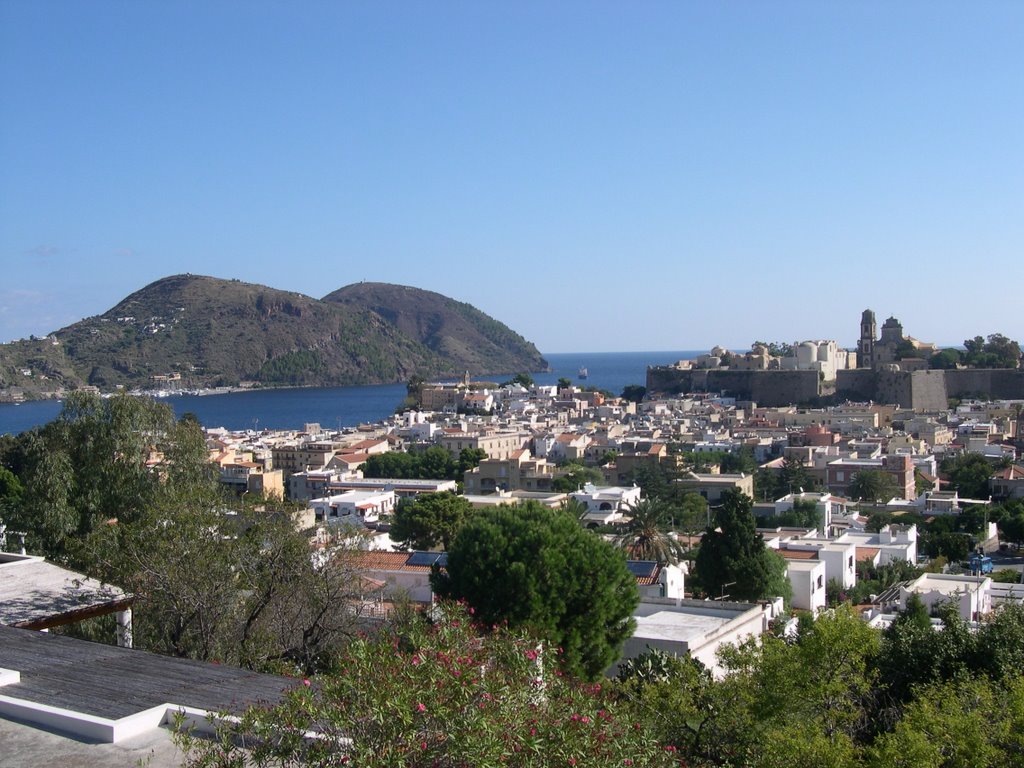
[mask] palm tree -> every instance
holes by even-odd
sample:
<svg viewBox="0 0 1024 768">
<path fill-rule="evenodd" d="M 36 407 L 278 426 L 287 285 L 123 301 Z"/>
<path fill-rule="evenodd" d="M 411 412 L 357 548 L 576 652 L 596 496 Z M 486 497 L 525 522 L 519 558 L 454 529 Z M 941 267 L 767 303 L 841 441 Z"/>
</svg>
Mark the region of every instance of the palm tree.
<svg viewBox="0 0 1024 768">
<path fill-rule="evenodd" d="M 587 504 L 574 497 L 569 497 L 562 503 L 561 508 L 566 512 L 574 517 L 583 524 L 585 517 L 589 510 Z"/>
<path fill-rule="evenodd" d="M 628 512 L 631 517 L 623 532 L 613 539 L 615 546 L 625 549 L 631 559 L 656 561 L 662 564 L 677 564 L 685 557 L 686 547 L 670 533 L 664 530 L 662 521 L 669 515 L 665 502 L 649 499 L 643 499 L 628 508 Z"/>
</svg>

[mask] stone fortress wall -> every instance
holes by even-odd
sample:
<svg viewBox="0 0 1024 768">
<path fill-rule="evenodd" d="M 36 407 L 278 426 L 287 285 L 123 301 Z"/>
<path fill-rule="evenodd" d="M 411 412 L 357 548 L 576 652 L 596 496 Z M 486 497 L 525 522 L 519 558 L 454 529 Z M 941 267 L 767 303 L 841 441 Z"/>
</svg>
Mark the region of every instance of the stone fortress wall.
<svg viewBox="0 0 1024 768">
<path fill-rule="evenodd" d="M 693 368 L 666 366 L 649 368 L 647 374 L 647 391 L 653 395 L 667 395 L 691 392 L 714 392 L 771 407 L 813 402 L 820 397 L 834 395 L 838 400 L 869 401 L 920 410 L 941 410 L 946 408 L 950 398 L 1024 399 L 1024 369 L 927 370 L 927 359 L 938 347 L 903 335 L 899 321 L 891 317 L 884 323 L 880 340 L 875 338 L 877 326 L 873 310 L 864 310 L 861 320 L 858 350 L 860 368 L 836 370 L 834 386 L 815 370 L 741 370 L 734 368 Z M 896 351 L 909 345 L 918 351 L 920 359 L 898 360 Z"/>
<path fill-rule="evenodd" d="M 834 393 L 839 400 L 868 401 L 921 410 L 944 410 L 950 398 L 1024 399 L 1024 371 L 1007 369 L 901 371 L 857 369 L 838 372 Z M 812 402 L 817 397 L 832 394 L 823 390 L 816 371 L 747 371 L 678 369 L 670 366 L 650 367 L 647 373 L 647 391 L 653 395 L 667 395 L 691 392 L 715 392 L 771 407 Z"/>
</svg>

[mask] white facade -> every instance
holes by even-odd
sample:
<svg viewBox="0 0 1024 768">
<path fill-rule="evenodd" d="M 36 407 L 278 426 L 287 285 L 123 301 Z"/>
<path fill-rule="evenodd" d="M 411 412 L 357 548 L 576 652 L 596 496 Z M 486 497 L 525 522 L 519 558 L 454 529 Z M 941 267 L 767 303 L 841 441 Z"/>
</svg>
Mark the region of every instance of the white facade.
<svg viewBox="0 0 1024 768">
<path fill-rule="evenodd" d="M 864 531 L 848 530 L 834 541 L 854 544 L 859 547 L 865 547 L 876 548 L 880 550 L 878 565 L 884 565 L 899 560 L 917 563 L 917 530 L 916 525 L 885 525 L 877 534 Z"/>
<path fill-rule="evenodd" d="M 833 340 L 816 340 L 814 341 L 804 341 L 794 345 L 794 356 L 781 358 L 779 364 L 780 368 L 787 370 L 818 370 L 825 381 L 834 381 L 836 377 L 836 371 L 847 368 L 848 354 L 845 349 L 840 349 L 837 342 Z"/>
<path fill-rule="evenodd" d="M 362 524 L 378 522 L 380 516 L 389 513 L 395 507 L 396 497 L 394 491 L 349 491 L 341 494 L 311 500 L 310 507 L 315 511 L 315 519 L 319 522 L 338 524 L 343 523 Z"/>
<path fill-rule="evenodd" d="M 909 584 L 900 588 L 900 609 L 905 610 L 910 594 L 917 594 L 929 611 L 933 611 L 939 604 L 951 602 L 957 605 L 959 616 L 967 622 L 976 621 L 992 609 L 992 581 L 989 577 L 946 574 L 925 574 Z"/>
<path fill-rule="evenodd" d="M 629 514 L 629 508 L 639 502 L 641 491 L 639 486 L 635 485 L 628 487 L 620 485 L 595 485 L 589 482 L 580 490 L 576 490 L 568 496 L 587 506 L 587 514 L 603 517 L 610 513 L 617 513 L 616 519 L 622 517 L 623 513 Z"/>
<path fill-rule="evenodd" d="M 796 608 L 809 611 L 815 614 L 826 607 L 826 567 L 824 562 L 817 560 L 787 560 L 787 575 L 793 590 L 792 606 Z"/>
<path fill-rule="evenodd" d="M 781 601 L 756 604 L 718 601 L 682 600 L 645 598 L 633 613 L 638 627 L 624 645 L 622 659 L 636 658 L 652 648 L 677 656 L 688 655 L 704 664 L 716 677 L 722 677 L 726 671 L 718 663 L 717 652 L 723 645 L 738 644 L 751 637 L 757 637 L 767 631 L 770 621 L 782 612 Z"/>
</svg>

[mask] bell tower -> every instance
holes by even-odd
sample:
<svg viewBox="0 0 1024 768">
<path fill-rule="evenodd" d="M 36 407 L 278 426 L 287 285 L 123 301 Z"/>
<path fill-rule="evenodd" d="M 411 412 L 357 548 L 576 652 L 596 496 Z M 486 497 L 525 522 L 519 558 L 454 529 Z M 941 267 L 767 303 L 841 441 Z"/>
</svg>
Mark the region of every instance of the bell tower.
<svg viewBox="0 0 1024 768">
<path fill-rule="evenodd" d="M 860 334 L 858 348 L 858 368 L 874 368 L 874 346 L 877 335 L 877 326 L 874 312 L 867 308 L 862 314 L 860 326 Z"/>
</svg>

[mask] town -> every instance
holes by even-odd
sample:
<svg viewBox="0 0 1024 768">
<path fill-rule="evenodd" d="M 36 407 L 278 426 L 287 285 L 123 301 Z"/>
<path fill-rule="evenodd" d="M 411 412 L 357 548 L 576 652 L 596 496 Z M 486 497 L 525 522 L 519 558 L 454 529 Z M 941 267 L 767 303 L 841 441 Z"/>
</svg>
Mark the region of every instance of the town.
<svg viewBox="0 0 1024 768">
<path fill-rule="evenodd" d="M 314 423 L 286 431 L 205 427 L 192 449 L 196 467 L 210 467 L 226 501 L 182 531 L 174 547 L 192 549 L 208 530 L 220 530 L 203 562 L 211 569 L 225 542 L 259 531 L 250 556 L 238 549 L 223 565 L 231 582 L 247 556 L 263 560 L 291 540 L 295 584 L 283 590 L 260 581 L 284 579 L 279 562 L 243 591 L 269 590 L 246 624 L 258 628 L 265 610 L 305 637 L 279 639 L 300 674 L 316 675 L 341 638 L 353 630 L 379 632 L 410 610 L 437 618 L 450 608 L 444 597 L 455 594 L 488 622 L 506 621 L 512 606 L 489 606 L 508 565 L 521 557 L 499 549 L 467 557 L 467 531 L 484 519 L 513 531 L 560 524 L 565 546 L 588 552 L 596 543 L 624 553 L 626 614 L 610 618 L 617 640 L 564 628 L 556 641 L 567 648 L 560 666 L 585 679 L 634 680 L 644 665 L 689 659 L 716 686 L 737 679 L 737 652 L 762 655 L 772 643 L 797 644 L 817 631 L 899 633 L 915 611 L 930 633 L 969 632 L 982 639 L 1024 609 L 1024 464 L 1024 397 L 948 397 L 941 407 L 853 400 L 817 405 L 846 373 L 865 378 L 929 371 L 927 362 L 943 351 L 906 337 L 891 318 L 876 344 L 873 312 L 864 312 L 859 350 L 844 351 L 833 341 L 754 345 L 742 355 L 718 347 L 706 355 L 648 372 L 648 381 L 615 395 L 566 378 L 547 387 L 523 372 L 506 381 L 409 382 L 409 398 L 393 416 L 379 423 L 332 431 Z M 14 508 L 17 479 L 8 471 L 0 543 L 0 626 L 59 631 L 97 620 L 118 652 L 137 644 L 167 654 L 283 672 L 249 635 L 187 627 L 207 606 L 187 619 L 166 600 L 204 573 L 176 573 L 177 549 L 157 554 L 145 540 L 179 514 L 125 509 L 121 520 L 73 524 L 59 543 L 54 522 L 32 517 L 29 487 L 41 477 L 26 471 L 23 507 Z M 140 470 L 166 489 L 184 466 L 179 445 L 149 439 L 153 425 L 129 438 L 141 457 Z M 60 717 L 25 700 L 2 700 L 0 713 L 96 738 L 95 719 L 68 701 Z M 106 400 L 87 392 L 66 418 L 97 428 L 119 408 L 139 423 L 147 401 L 122 394 Z M 755 379 L 796 373 L 815 383 L 804 404 L 762 404 L 745 397 L 780 385 Z M 242 680 L 222 666 L 216 686 L 240 686 L 244 700 L 273 699 L 273 675 Z M 171 708 L 200 727 L 223 700 L 209 693 Z M 565 560 L 555 581 L 569 585 L 603 555 Z M 682 735 L 673 743 L 692 760 L 717 760 L 714 750 Z M 568 625 L 608 607 L 595 596 L 558 618 Z M 317 589 L 326 590 L 317 616 L 333 615 L 331 628 L 305 623 Z M 988 368 L 989 380 L 1013 388 L 1020 370 Z M 167 658 L 137 685 L 159 689 L 152 677 L 177 675 Z M 118 743 L 126 732 L 113 715 L 100 740 Z M 10 437 L 3 455 L 8 464 L 30 464 Z M 117 560 L 145 559 L 148 583 Z M 4 635 L 9 647 L 30 655 L 35 642 Z M 345 576 L 317 583 L 341 562 Z M 78 648 L 68 646 L 68 665 L 80 665 Z M 208 740 L 187 747 L 208 757 Z M 942 381 L 942 395 L 955 391 L 953 378 Z M 483 597 L 464 582 L 482 580 Z M 177 636 L 166 636 L 169 621 L 180 625 Z M 234 611 L 236 598 L 228 597 L 220 610 Z M 130 535 L 132 514 L 145 523 Z M 526 579 L 513 592 L 538 589 Z"/>
</svg>

